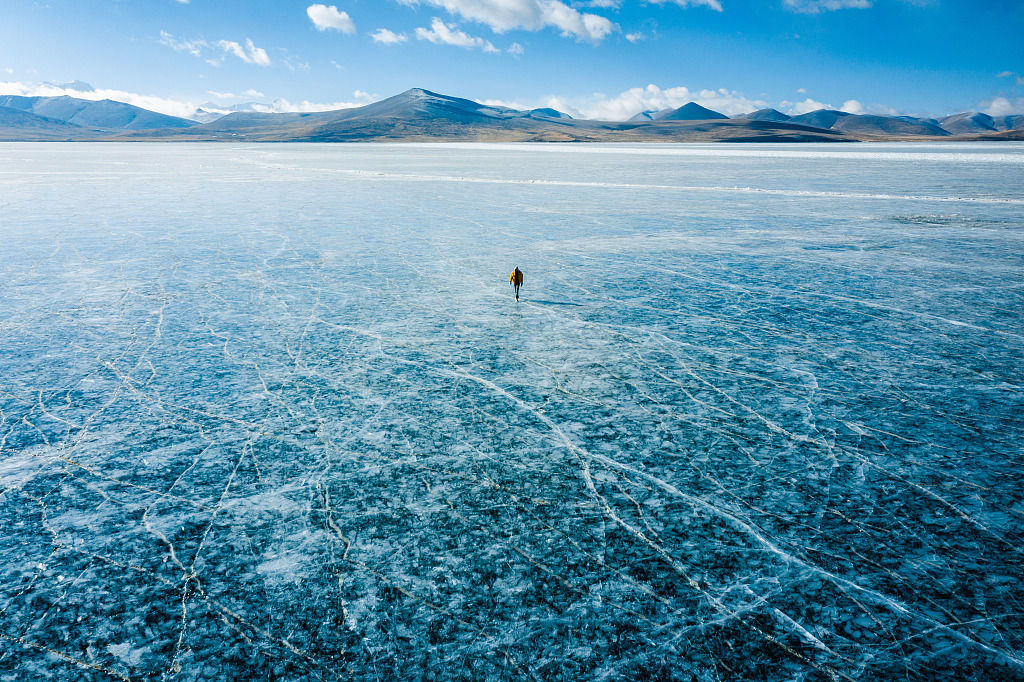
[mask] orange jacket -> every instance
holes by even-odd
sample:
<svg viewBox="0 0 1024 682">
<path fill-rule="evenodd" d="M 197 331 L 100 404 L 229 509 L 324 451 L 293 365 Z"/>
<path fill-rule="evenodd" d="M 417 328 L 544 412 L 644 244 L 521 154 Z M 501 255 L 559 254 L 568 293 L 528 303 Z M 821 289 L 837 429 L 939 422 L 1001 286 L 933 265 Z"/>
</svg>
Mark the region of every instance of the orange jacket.
<svg viewBox="0 0 1024 682">
<path fill-rule="evenodd" d="M 509 283 L 515 285 L 522 285 L 523 281 L 523 272 L 516 267 L 512 272 L 509 279 Z"/>
</svg>

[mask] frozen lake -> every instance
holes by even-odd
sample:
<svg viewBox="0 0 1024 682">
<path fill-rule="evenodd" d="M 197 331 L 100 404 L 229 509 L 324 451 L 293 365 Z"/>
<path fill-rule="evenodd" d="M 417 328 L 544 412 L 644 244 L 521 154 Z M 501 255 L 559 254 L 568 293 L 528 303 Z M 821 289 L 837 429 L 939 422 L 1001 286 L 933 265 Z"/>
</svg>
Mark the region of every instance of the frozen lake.
<svg viewBox="0 0 1024 682">
<path fill-rule="evenodd" d="M 0 144 L 0 679 L 639 680 L 1024 679 L 1024 145 L 303 145 Z M 518 305 L 506 280 L 516 264 L 526 273 Z"/>
</svg>

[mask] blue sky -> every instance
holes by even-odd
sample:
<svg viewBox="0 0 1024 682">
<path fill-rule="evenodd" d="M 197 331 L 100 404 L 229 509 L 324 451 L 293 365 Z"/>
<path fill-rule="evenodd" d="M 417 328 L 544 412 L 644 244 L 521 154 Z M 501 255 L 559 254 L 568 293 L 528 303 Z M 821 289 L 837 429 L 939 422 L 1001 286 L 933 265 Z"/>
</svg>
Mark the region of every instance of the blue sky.
<svg viewBox="0 0 1024 682">
<path fill-rule="evenodd" d="M 81 80 L 97 88 L 91 97 L 108 96 L 181 116 L 203 104 L 218 108 L 256 101 L 268 110 L 308 110 L 369 103 L 415 86 L 481 101 L 524 107 L 553 106 L 576 116 L 623 119 L 641 110 L 677 106 L 692 100 L 731 115 L 770 105 L 793 114 L 825 106 L 859 112 L 940 115 L 978 109 L 995 114 L 1024 113 L 1024 0 L 435 0 L 244 1 L 237 0 L 7 0 L 0 5 L 0 94 L 77 94 L 52 85 Z"/>
</svg>

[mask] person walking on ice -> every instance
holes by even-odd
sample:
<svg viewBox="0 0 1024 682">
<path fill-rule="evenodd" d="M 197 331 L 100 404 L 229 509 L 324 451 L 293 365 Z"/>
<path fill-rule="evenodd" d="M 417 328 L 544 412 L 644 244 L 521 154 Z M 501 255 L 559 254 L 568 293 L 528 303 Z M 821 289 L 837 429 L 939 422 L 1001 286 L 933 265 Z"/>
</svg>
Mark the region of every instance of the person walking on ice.
<svg viewBox="0 0 1024 682">
<path fill-rule="evenodd" d="M 509 279 L 509 283 L 514 286 L 515 294 L 515 300 L 519 301 L 519 291 L 524 279 L 522 271 L 516 266 L 512 272 Z"/>
</svg>

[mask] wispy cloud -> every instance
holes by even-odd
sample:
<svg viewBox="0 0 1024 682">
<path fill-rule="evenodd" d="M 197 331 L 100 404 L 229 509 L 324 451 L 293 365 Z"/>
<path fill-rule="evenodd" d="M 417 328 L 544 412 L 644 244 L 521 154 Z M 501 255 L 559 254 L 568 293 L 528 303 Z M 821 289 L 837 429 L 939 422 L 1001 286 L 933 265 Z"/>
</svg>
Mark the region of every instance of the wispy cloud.
<svg viewBox="0 0 1024 682">
<path fill-rule="evenodd" d="M 204 40 L 194 40 L 192 41 L 176 39 L 173 35 L 161 29 L 159 43 L 169 47 L 175 51 L 186 52 L 197 57 L 201 56 L 203 50 L 209 47 L 208 43 Z"/>
<path fill-rule="evenodd" d="M 247 63 L 263 66 L 269 66 L 271 62 L 269 56 L 265 50 L 254 45 L 253 41 L 247 37 L 245 47 L 236 41 L 222 40 L 210 43 L 203 39 L 191 40 L 179 39 L 166 31 L 161 30 L 158 42 L 178 52 L 185 52 L 196 57 L 204 57 L 208 63 L 214 66 L 219 65 L 223 56 L 230 54 L 235 56 Z M 217 54 L 212 57 L 208 55 L 212 51 Z"/>
<path fill-rule="evenodd" d="M 856 9 L 863 9 L 871 7 L 871 0 L 783 0 L 783 5 L 788 9 L 797 13 L 816 14 L 825 11 L 830 11 L 853 8 Z"/>
<path fill-rule="evenodd" d="M 389 45 L 404 43 L 407 39 L 407 36 L 403 34 L 397 33 L 385 28 L 379 28 L 370 35 L 374 42 Z"/>
<path fill-rule="evenodd" d="M 616 29 L 616 25 L 606 18 L 596 14 L 581 12 L 558 0 L 398 0 L 404 4 L 410 5 L 425 4 L 441 8 L 464 19 L 484 24 L 497 33 L 518 29 L 536 31 L 548 28 L 557 28 L 564 36 L 595 42 L 599 42 Z"/>
<path fill-rule="evenodd" d="M 437 17 L 432 19 L 430 30 L 419 26 L 415 31 L 416 37 L 421 40 L 427 40 L 433 43 L 457 46 L 469 49 L 480 49 L 488 53 L 500 53 L 498 49 L 488 41 L 478 37 L 472 36 L 458 29 L 454 25 L 450 26 Z"/>
<path fill-rule="evenodd" d="M 288 55 L 283 58 L 282 62 L 289 71 L 296 72 L 309 72 L 311 68 L 308 62 L 303 61 L 301 58 L 289 55 Z"/>
<path fill-rule="evenodd" d="M 350 35 L 355 33 L 355 26 L 353 21 L 347 13 L 343 11 L 339 11 L 335 5 L 327 6 L 320 4 L 312 4 L 307 9 L 307 15 L 319 31 L 334 30 Z"/>
<path fill-rule="evenodd" d="M 354 92 L 354 100 L 324 103 L 307 101 L 294 102 L 284 99 L 278 99 L 269 104 L 252 104 L 250 110 L 262 113 L 291 113 L 295 112 L 306 113 L 352 108 L 366 105 L 374 101 L 368 93 L 358 91 Z"/>
<path fill-rule="evenodd" d="M 264 49 L 256 47 L 251 39 L 246 38 L 246 44 L 244 47 L 237 42 L 225 40 L 221 40 L 217 42 L 217 46 L 247 63 L 263 66 L 269 66 L 271 62 L 267 53 Z"/>
<path fill-rule="evenodd" d="M 216 91 L 214 90 L 207 90 L 207 94 L 208 94 L 217 99 L 226 100 L 238 99 L 242 96 L 253 98 L 263 98 L 265 97 L 264 93 L 254 89 L 248 89 L 241 95 L 233 93 Z"/>
<path fill-rule="evenodd" d="M 1017 86 L 1024 85 L 1024 77 L 1012 71 L 1006 70 L 997 75 L 998 78 L 1009 78 L 1013 79 Z"/>
<path fill-rule="evenodd" d="M 681 7 L 698 6 L 705 6 L 718 12 L 722 12 L 723 8 L 719 0 L 647 0 L 656 4 L 664 4 L 668 3 L 675 4 Z"/>
</svg>

